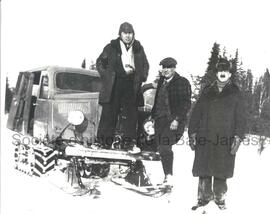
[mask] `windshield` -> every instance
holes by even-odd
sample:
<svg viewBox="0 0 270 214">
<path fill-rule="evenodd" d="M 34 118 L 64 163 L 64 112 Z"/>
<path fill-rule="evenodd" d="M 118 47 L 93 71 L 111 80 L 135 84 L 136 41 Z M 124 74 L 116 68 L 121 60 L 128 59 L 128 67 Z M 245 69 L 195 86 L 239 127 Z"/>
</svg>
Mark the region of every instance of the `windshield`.
<svg viewBox="0 0 270 214">
<path fill-rule="evenodd" d="M 74 73 L 61 72 L 56 75 L 56 87 L 63 90 L 73 90 L 80 91 L 95 92 L 99 92 L 101 87 L 100 81 L 99 77 L 96 77 L 84 74 Z"/>
</svg>

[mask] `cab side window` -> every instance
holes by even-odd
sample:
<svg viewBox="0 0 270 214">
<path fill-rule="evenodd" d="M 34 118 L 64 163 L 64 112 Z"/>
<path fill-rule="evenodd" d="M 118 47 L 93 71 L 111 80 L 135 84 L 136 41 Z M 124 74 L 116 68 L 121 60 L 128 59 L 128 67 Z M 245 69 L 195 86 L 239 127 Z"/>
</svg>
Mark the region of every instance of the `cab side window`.
<svg viewBox="0 0 270 214">
<path fill-rule="evenodd" d="M 39 97 L 43 99 L 48 99 L 49 91 L 48 80 L 48 76 L 46 75 L 47 76 L 42 76 L 40 91 L 40 95 Z"/>
</svg>

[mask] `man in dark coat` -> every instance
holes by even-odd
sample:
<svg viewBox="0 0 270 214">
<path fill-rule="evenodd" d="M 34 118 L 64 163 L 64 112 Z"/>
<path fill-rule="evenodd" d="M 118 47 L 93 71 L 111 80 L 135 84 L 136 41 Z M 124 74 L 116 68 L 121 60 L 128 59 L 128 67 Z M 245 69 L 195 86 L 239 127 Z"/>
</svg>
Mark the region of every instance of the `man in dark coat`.
<svg viewBox="0 0 270 214">
<path fill-rule="evenodd" d="M 231 63 L 226 59 L 220 58 L 216 68 L 216 72 L 217 80 L 203 91 L 192 112 L 189 124 L 190 147 L 195 151 L 195 157 L 193 167 L 193 176 L 199 176 L 198 199 L 198 204 L 193 207 L 194 210 L 200 206 L 206 205 L 213 198 L 220 209 L 225 209 L 225 201 L 224 197 L 227 189 L 226 179 L 233 176 L 235 160 L 235 155 L 239 147 L 241 140 L 243 140 L 245 132 L 245 112 L 243 100 L 239 89 L 231 80 Z M 212 181 L 213 183 L 213 191 L 212 188 Z"/>
<path fill-rule="evenodd" d="M 102 112 L 99 124 L 98 133 L 97 132 L 98 141 L 105 147 L 110 147 L 113 140 L 118 119 L 121 109 L 125 119 L 122 124 L 124 135 L 124 140 L 127 141 L 132 149 L 136 138 L 137 110 L 140 90 L 142 82 L 147 80 L 149 68 L 149 64 L 145 54 L 143 46 L 134 37 L 135 33 L 133 27 L 130 23 L 126 22 L 120 25 L 119 36 L 116 40 L 112 40 L 108 45 L 106 45 L 96 62 L 97 69 L 101 77 L 102 87 L 100 94 L 99 101 L 102 106 Z"/>
<path fill-rule="evenodd" d="M 175 71 L 177 62 L 174 58 L 169 57 L 164 59 L 160 63 L 162 69 L 160 72 L 161 75 L 158 82 L 157 87 L 154 104 L 151 114 L 154 120 L 155 136 L 155 142 L 158 146 L 158 150 L 161 156 L 161 160 L 165 176 L 164 183 L 165 183 L 171 186 L 172 184 L 173 166 L 173 155 L 172 146 L 177 143 L 183 134 L 186 122 L 186 116 L 190 108 L 191 104 L 191 87 L 189 81 L 183 77 L 182 77 Z"/>
</svg>

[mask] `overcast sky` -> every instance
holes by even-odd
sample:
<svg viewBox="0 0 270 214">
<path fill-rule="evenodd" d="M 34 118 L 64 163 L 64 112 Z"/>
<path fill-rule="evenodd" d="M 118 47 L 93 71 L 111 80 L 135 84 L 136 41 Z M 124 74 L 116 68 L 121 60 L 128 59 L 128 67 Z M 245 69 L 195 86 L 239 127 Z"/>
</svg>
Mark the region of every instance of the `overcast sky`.
<svg viewBox="0 0 270 214">
<path fill-rule="evenodd" d="M 213 43 L 216 42 L 226 47 L 228 53 L 234 55 L 237 47 L 245 68 L 251 68 L 256 77 L 262 74 L 266 68 L 270 68 L 270 34 L 269 25 L 270 15 L 268 1 L 229 0 L 225 1 L 211 0 L 198 1 L 190 0 L 183 1 L 177 0 L 152 1 L 140 0 L 90 0 L 3 0 L 1 18 L 2 26 L 2 42 L 1 46 L 2 56 L 2 74 L 8 74 L 11 80 L 11 85 L 14 85 L 19 71 L 47 65 L 53 65 L 79 67 L 85 57 L 89 64 L 91 60 L 95 61 L 105 45 L 112 39 L 117 38 L 120 23 L 127 21 L 133 24 L 135 31 L 135 36 L 143 45 L 150 64 L 150 81 L 159 68 L 158 64 L 162 58 L 170 56 L 175 58 L 178 62 L 178 72 L 187 78 L 191 74 L 200 75 L 204 73 Z"/>
</svg>

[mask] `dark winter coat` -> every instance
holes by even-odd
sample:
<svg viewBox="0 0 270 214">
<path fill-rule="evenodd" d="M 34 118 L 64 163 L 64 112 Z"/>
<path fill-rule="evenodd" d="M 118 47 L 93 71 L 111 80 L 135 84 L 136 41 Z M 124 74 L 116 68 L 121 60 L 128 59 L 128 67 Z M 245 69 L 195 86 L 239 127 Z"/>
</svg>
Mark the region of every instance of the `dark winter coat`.
<svg viewBox="0 0 270 214">
<path fill-rule="evenodd" d="M 119 38 L 111 41 L 110 44 L 106 45 L 101 54 L 98 58 L 96 62 L 97 69 L 101 77 L 102 87 L 100 94 L 99 101 L 101 103 L 106 103 L 110 102 L 113 88 L 116 78 L 116 74 L 120 72 L 124 72 L 121 57 L 122 51 L 121 53 L 120 40 Z M 134 89 L 134 95 L 137 99 L 141 86 L 142 82 L 146 81 L 148 74 L 149 68 L 149 64 L 144 51 L 143 47 L 138 40 L 134 40 L 133 46 L 134 58 L 135 69 L 133 89 Z"/>
<path fill-rule="evenodd" d="M 246 121 L 245 116 L 244 101 L 238 88 L 234 83 L 229 83 L 224 87 L 222 92 L 219 93 L 216 83 L 215 83 L 203 91 L 201 96 L 195 106 L 192 112 L 189 125 L 189 135 L 195 133 L 197 134 L 196 138 L 195 157 L 193 168 L 193 176 L 214 176 L 220 178 L 229 178 L 233 176 L 235 160 L 235 156 L 230 153 L 231 149 L 231 145 L 236 135 L 243 139 L 244 138 Z"/>
<path fill-rule="evenodd" d="M 161 122 L 162 125 L 156 128 L 155 129 L 156 133 L 162 136 L 164 135 L 169 137 L 169 138 L 173 137 L 173 143 L 177 143 L 177 142 L 181 137 L 184 131 L 186 123 L 187 114 L 190 109 L 191 103 L 191 87 L 189 82 L 186 78 L 182 77 L 177 73 L 175 73 L 174 76 L 168 84 L 167 86 L 168 96 L 168 100 L 170 115 L 167 119 L 167 122 Z M 164 81 L 164 77 L 161 77 L 158 82 L 154 105 L 151 114 L 153 118 L 155 118 L 156 106 L 159 90 Z M 170 131 L 169 127 L 173 120 L 177 120 L 179 123 L 177 131 Z"/>
</svg>

